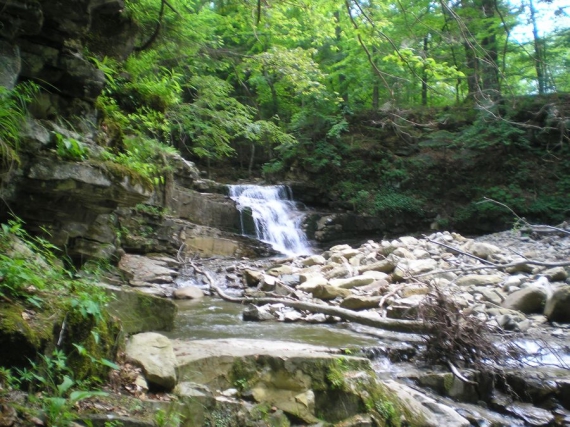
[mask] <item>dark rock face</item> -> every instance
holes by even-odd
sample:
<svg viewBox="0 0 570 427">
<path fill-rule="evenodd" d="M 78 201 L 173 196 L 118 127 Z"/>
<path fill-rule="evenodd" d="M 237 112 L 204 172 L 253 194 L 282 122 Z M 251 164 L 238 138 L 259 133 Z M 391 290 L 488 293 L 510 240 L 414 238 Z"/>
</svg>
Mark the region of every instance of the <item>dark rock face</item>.
<svg viewBox="0 0 570 427">
<path fill-rule="evenodd" d="M 77 110 L 77 100 L 87 101 L 87 105 L 91 106 L 103 89 L 105 82 L 105 75 L 83 56 L 83 49 L 87 38 L 99 40 L 99 45 L 113 46 L 113 52 L 123 49 L 121 57 L 125 55 L 133 49 L 134 33 L 128 19 L 124 18 L 121 13 L 124 6 L 124 0 L 78 0 L 74 1 L 34 0 L 0 0 L 0 55 L 4 58 L 0 67 L 0 84 L 11 89 L 18 80 L 34 80 L 49 88 L 51 94 L 49 104 L 55 108 L 36 108 L 36 117 L 51 118 L 55 116 L 55 111 L 61 112 L 62 105 L 75 114 L 82 113 Z M 118 26 L 112 34 L 104 34 L 105 28 L 101 27 L 102 15 L 128 24 Z M 104 38 L 109 38 L 113 43 L 103 43 Z M 92 27 L 93 22 L 97 23 L 96 28 Z"/>
</svg>

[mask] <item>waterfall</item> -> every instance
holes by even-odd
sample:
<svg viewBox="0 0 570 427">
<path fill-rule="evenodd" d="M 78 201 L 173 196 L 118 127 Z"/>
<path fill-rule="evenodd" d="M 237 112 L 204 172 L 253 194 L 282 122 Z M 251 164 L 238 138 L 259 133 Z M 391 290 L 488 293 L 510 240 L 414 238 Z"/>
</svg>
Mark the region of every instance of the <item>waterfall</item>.
<svg viewBox="0 0 570 427">
<path fill-rule="evenodd" d="M 230 198 L 235 201 L 242 216 L 242 233 L 244 233 L 244 211 L 249 207 L 255 226 L 256 238 L 272 245 L 274 249 L 287 255 L 299 255 L 312 253 L 305 235 L 300 227 L 303 216 L 292 200 L 290 188 L 284 185 L 265 186 L 251 185 L 231 185 L 230 190 Z"/>
</svg>

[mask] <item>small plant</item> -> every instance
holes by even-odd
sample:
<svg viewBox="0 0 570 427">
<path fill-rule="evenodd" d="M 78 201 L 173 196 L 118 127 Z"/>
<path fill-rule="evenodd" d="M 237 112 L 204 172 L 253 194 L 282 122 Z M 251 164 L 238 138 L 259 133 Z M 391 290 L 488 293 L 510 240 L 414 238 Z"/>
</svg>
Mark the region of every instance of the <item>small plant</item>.
<svg viewBox="0 0 570 427">
<path fill-rule="evenodd" d="M 154 423 L 156 427 L 174 427 L 179 426 L 182 420 L 181 414 L 173 408 L 172 404 L 167 410 L 159 409 L 155 414 L 154 419 Z"/>
<path fill-rule="evenodd" d="M 40 355 L 40 363 L 31 362 L 31 369 L 17 369 L 19 386 L 26 386 L 30 392 L 41 392 L 36 394 L 31 394 L 30 400 L 39 402 L 46 418 L 47 425 L 55 427 L 66 427 L 76 418 L 72 411 L 75 404 L 80 401 L 95 396 L 106 396 L 106 392 L 92 391 L 71 390 L 76 386 L 80 387 L 83 385 L 73 379 L 73 373 L 67 365 L 67 359 L 64 353 L 56 348 L 50 356 Z"/>
<path fill-rule="evenodd" d="M 349 369 L 347 361 L 344 357 L 339 357 L 334 360 L 328 367 L 326 376 L 327 380 L 330 384 L 333 389 L 342 389 L 346 386 L 345 378 L 345 374 Z"/>
<path fill-rule="evenodd" d="M 399 420 L 397 416 L 397 412 L 392 402 L 388 401 L 381 400 L 374 402 L 374 407 L 378 413 L 382 416 L 386 423 L 386 426 L 391 427 L 398 427 L 400 424 Z"/>
<path fill-rule="evenodd" d="M 3 168 L 9 167 L 11 164 L 20 162 L 18 155 L 21 129 L 27 117 L 27 106 L 32 100 L 39 90 L 39 87 L 33 83 L 21 83 L 14 89 L 10 90 L 3 86 L 0 86 L 0 161 Z"/>
<path fill-rule="evenodd" d="M 240 378 L 235 381 L 234 380 L 234 385 L 238 390 L 242 391 L 247 389 L 248 387 L 248 380 L 244 378 Z"/>
<path fill-rule="evenodd" d="M 85 160 L 88 156 L 88 149 L 79 141 L 75 139 L 70 137 L 68 138 L 57 132 L 52 132 L 53 136 L 55 140 L 56 146 L 56 152 L 60 158 L 66 160 L 81 161 Z"/>
<path fill-rule="evenodd" d="M 142 213 L 147 214 L 152 216 L 163 217 L 165 214 L 166 209 L 162 208 L 162 207 L 144 204 L 138 204 L 134 207 L 137 213 Z"/>
</svg>

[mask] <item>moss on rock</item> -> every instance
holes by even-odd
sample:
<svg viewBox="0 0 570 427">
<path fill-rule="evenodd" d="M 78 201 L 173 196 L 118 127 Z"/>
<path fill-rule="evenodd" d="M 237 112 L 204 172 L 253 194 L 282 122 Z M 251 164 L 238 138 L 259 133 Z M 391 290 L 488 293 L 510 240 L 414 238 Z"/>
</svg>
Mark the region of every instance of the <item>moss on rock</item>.
<svg viewBox="0 0 570 427">
<path fill-rule="evenodd" d="M 34 360 L 37 354 L 43 352 L 48 344 L 53 340 L 53 321 L 51 317 L 54 313 L 49 313 L 41 312 L 37 313 L 26 309 L 26 307 L 18 303 L 12 304 L 0 303 L 0 349 L 0 365 L 7 367 L 21 367 L 28 366 L 30 360 Z"/>
</svg>

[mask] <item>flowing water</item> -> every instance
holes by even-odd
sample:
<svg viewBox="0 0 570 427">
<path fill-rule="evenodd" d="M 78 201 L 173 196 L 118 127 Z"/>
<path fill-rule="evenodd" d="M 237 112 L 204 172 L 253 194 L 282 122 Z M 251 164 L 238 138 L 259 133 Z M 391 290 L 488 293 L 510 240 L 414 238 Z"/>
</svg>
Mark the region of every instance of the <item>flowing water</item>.
<svg viewBox="0 0 570 427">
<path fill-rule="evenodd" d="M 205 298 L 200 300 L 176 302 L 179 308 L 174 330 L 165 334 L 172 338 L 190 339 L 243 338 L 283 341 L 288 341 L 339 348 L 346 347 L 365 347 L 378 345 L 378 338 L 357 334 L 347 328 L 345 324 L 311 324 L 299 322 L 289 323 L 272 321 L 268 322 L 261 322 L 243 321 L 241 316 L 244 306 L 214 298 Z"/>
<path fill-rule="evenodd" d="M 242 233 L 245 233 L 244 222 L 244 213 L 250 211 L 255 225 L 255 238 L 270 244 L 277 251 L 289 256 L 311 254 L 312 250 L 301 227 L 303 215 L 297 208 L 292 198 L 290 189 L 284 185 L 265 186 L 253 185 L 231 185 L 230 190 L 230 198 L 236 202 L 238 208 L 242 214 Z"/>
</svg>

